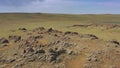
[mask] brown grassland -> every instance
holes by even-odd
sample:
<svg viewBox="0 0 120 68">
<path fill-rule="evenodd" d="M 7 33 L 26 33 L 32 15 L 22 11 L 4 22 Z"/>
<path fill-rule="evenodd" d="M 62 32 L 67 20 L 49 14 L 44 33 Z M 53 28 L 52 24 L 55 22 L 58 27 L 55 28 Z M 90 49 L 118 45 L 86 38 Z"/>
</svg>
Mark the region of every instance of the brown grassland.
<svg viewBox="0 0 120 68">
<path fill-rule="evenodd" d="M 120 68 L 120 40 L 120 15 L 118 14 L 83 14 L 79 15 L 65 14 L 55 14 L 35 13 L 1 13 L 0 16 L 0 64 L 0 68 Z M 51 59 L 50 60 L 46 59 L 43 59 L 39 61 L 38 60 L 36 56 L 36 52 L 35 54 L 31 51 L 30 53 L 26 53 L 30 51 L 32 49 L 28 49 L 31 47 L 35 52 L 38 48 L 42 49 L 40 51 L 41 54 L 39 56 L 46 56 Z M 8 40 L 9 42 L 3 46 L 3 44 L 7 42 L 5 41 L 6 42 L 1 41 L 2 37 L 7 38 L 3 40 L 9 39 Z M 15 36 L 14 40 L 17 37 L 17 39 L 15 42 L 11 41 L 10 36 Z M 54 52 L 56 53 L 52 54 L 51 55 L 51 50 L 49 53 L 49 49 L 50 51 L 52 47 Z M 38 27 L 44 27 L 45 29 L 40 28 L 35 30 L 34 29 Z M 23 40 L 30 41 L 29 43 L 25 44 L 24 45 L 25 41 Z M 18 62 L 22 62 L 25 61 L 21 66 Z M 21 41 L 20 38 L 16 36 L 21 36 L 22 37 Z M 24 50 L 25 54 L 21 54 Z M 32 57 L 27 55 L 32 54 Z M 31 36 L 30 38 L 28 35 L 29 33 Z M 18 29 L 20 28 L 26 28 L 24 29 Z M 17 48 L 21 46 L 23 48 Z M 35 38 L 36 35 L 40 35 L 36 37 Z M 20 45 L 18 47 L 18 44 L 22 44 Z M 12 56 L 14 55 L 12 54 L 16 55 L 18 56 Z M 54 61 L 54 63 L 52 62 L 50 61 Z M 28 46 L 26 45 L 31 44 Z M 32 58 L 34 57 L 36 57 L 36 58 Z M 9 60 L 4 60 L 7 59 Z"/>
</svg>

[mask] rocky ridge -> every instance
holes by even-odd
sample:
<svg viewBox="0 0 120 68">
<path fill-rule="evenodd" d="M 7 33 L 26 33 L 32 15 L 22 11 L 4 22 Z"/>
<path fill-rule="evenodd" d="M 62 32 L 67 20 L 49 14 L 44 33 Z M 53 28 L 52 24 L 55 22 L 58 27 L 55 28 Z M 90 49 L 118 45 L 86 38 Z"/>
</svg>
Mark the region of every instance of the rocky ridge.
<svg viewBox="0 0 120 68">
<path fill-rule="evenodd" d="M 9 49 L 4 52 L 1 52 L 1 50 L 0 51 L 0 68 L 69 68 L 66 66 L 70 64 L 66 64 L 66 60 L 71 60 L 76 58 L 74 57 L 80 56 L 85 57 L 86 60 L 81 62 L 84 62 L 81 68 L 119 68 L 120 60 L 119 61 L 120 55 L 120 44 L 119 42 L 115 40 L 107 41 L 100 39 L 94 35 L 90 34 L 82 34 L 75 32 L 69 32 L 71 31 L 64 32 L 56 30 L 52 28 L 46 29 L 44 27 L 40 27 L 32 30 L 28 30 L 25 28 L 19 28 L 18 30 L 25 32 L 25 36 L 11 35 L 7 38 L 0 38 L 0 49 L 1 49 L 3 49 L 9 46 L 9 47 L 14 45 L 14 48 L 16 50 L 10 53 L 7 52 L 12 51 L 12 49 Z"/>
</svg>

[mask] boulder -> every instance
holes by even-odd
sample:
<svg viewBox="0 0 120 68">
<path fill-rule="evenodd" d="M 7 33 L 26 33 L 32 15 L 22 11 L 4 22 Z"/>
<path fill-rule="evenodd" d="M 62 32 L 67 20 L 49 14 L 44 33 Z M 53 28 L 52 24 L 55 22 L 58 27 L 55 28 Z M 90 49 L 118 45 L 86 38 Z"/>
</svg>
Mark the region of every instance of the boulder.
<svg viewBox="0 0 120 68">
<path fill-rule="evenodd" d="M 9 41 L 7 39 L 3 38 L 1 38 L 0 41 L 1 44 L 9 43 Z"/>
<path fill-rule="evenodd" d="M 86 34 L 79 36 L 82 38 L 87 38 L 92 40 L 96 39 L 100 39 L 98 37 L 92 34 Z"/>
<path fill-rule="evenodd" d="M 58 30 L 54 30 L 53 28 L 49 28 L 47 31 L 49 34 L 50 32 L 57 33 L 62 33 L 62 32 Z"/>
<path fill-rule="evenodd" d="M 120 41 L 119 43 L 117 40 L 111 40 L 110 42 L 115 44 L 120 45 Z"/>
<path fill-rule="evenodd" d="M 66 44 L 65 42 L 63 46 L 68 47 L 73 46 L 73 44 L 69 43 L 66 42 Z"/>
<path fill-rule="evenodd" d="M 67 51 L 65 49 L 61 48 L 57 49 L 59 48 L 51 49 L 50 47 L 49 52 L 50 55 L 49 60 L 51 62 L 56 62 L 59 55 L 60 56 L 62 54 L 63 54 Z"/>
<path fill-rule="evenodd" d="M 17 30 L 21 30 L 26 31 L 28 29 L 24 28 L 20 28 Z"/>
<path fill-rule="evenodd" d="M 53 28 L 49 28 L 47 32 L 50 32 L 54 31 Z"/>
<path fill-rule="evenodd" d="M 21 36 L 9 36 L 9 40 L 11 40 L 15 42 L 17 42 L 21 40 Z"/>
<path fill-rule="evenodd" d="M 71 35 L 76 35 L 80 34 L 76 32 L 72 32 L 68 31 L 64 33 L 64 35 L 73 34 Z"/>
<path fill-rule="evenodd" d="M 45 52 L 45 50 L 41 49 L 37 49 L 39 50 L 36 50 L 35 54 L 41 53 L 44 54 Z"/>
</svg>

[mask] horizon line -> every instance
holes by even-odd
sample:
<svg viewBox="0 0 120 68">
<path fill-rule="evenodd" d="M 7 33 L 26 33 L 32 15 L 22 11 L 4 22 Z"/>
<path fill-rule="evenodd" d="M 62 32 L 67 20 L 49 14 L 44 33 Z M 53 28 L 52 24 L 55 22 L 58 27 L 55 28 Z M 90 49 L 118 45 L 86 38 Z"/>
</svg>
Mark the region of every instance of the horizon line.
<svg viewBox="0 0 120 68">
<path fill-rule="evenodd" d="M 47 13 L 43 12 L 0 12 L 0 14 L 66 14 L 70 15 L 68 14 L 75 15 L 80 15 L 78 14 L 83 15 L 93 15 L 91 14 L 96 15 L 103 15 L 101 14 L 108 15 L 120 15 L 119 13 L 49 13 L 45 12 Z"/>
</svg>

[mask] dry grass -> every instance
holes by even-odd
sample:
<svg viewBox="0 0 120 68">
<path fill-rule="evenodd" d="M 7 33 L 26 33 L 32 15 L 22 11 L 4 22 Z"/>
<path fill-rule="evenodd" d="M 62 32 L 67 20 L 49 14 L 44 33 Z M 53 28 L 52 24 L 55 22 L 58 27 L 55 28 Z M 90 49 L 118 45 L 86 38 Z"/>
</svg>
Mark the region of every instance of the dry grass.
<svg viewBox="0 0 120 68">
<path fill-rule="evenodd" d="M 32 29 L 36 27 L 42 26 L 48 28 L 52 27 L 53 28 L 58 29 L 56 30 L 67 31 L 73 31 L 85 34 L 94 34 L 102 39 L 110 40 L 111 39 L 115 39 L 120 41 L 119 34 L 120 36 L 120 29 L 116 29 L 104 30 L 97 28 L 66 28 L 66 26 L 70 26 L 76 24 L 83 24 L 87 23 L 85 24 L 92 23 L 110 23 L 117 24 L 115 23 L 119 24 L 120 22 L 120 15 L 108 15 L 110 14 L 102 15 L 94 15 L 90 14 L 82 15 L 70 15 L 60 14 L 62 15 L 58 14 L 42 14 L 38 13 L 34 14 L 28 14 L 22 13 L 24 14 L 19 14 L 15 13 L 17 14 L 0 14 L 0 36 L 6 36 L 14 34 L 21 34 L 23 33 L 19 31 L 15 32 L 11 32 L 10 30 L 15 30 L 19 28 L 20 27 L 24 27 L 28 29 Z"/>
</svg>

